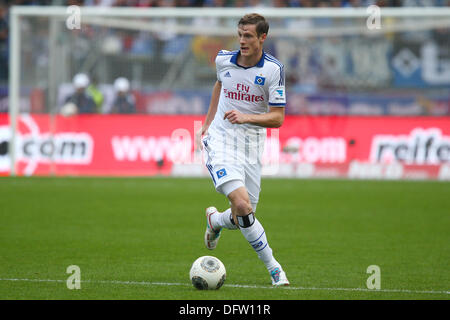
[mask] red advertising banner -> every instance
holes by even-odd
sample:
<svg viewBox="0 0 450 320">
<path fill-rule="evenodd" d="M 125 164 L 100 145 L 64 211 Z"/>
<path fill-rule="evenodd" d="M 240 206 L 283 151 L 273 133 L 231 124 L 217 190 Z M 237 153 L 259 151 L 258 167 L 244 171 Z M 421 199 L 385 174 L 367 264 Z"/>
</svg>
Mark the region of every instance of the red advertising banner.
<svg viewBox="0 0 450 320">
<path fill-rule="evenodd" d="M 263 160 L 268 175 L 292 177 L 318 177 L 448 179 L 450 175 L 450 118 L 418 117 L 411 118 L 389 117 L 335 117 L 287 116 L 282 127 L 278 129 L 269 129 Z M 18 120 L 16 139 L 16 172 L 20 175 L 95 175 L 128 176 L 161 174 L 166 175 L 206 175 L 202 162 L 201 154 L 194 152 L 194 134 L 200 127 L 205 116 L 95 115 L 82 115 L 71 117 L 40 115 L 21 115 Z M 5 175 L 9 173 L 11 165 L 8 153 L 8 145 L 12 136 L 6 114 L 0 114 L 0 174 Z"/>
</svg>

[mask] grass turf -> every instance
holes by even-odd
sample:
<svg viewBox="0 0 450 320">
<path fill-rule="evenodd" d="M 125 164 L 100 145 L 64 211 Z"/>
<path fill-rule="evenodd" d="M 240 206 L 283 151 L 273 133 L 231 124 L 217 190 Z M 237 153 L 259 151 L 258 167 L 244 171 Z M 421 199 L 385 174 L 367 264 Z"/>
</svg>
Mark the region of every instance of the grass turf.
<svg viewBox="0 0 450 320">
<path fill-rule="evenodd" d="M 283 266 L 291 283 L 290 289 L 280 288 L 272 289 L 267 271 L 239 231 L 224 230 L 217 249 L 209 252 L 202 243 L 205 226 L 204 208 L 214 204 L 220 211 L 227 208 L 227 199 L 214 191 L 209 179 L 141 178 L 13 178 L 2 177 L 0 181 L 0 299 L 312 299 L 449 299 L 450 281 L 449 263 L 450 259 L 450 184 L 442 182 L 311 180 L 290 180 L 264 179 L 257 214 L 265 229 L 276 258 Z M 201 255 L 213 255 L 222 260 L 228 270 L 225 286 L 216 291 L 198 291 L 190 284 L 188 273 L 192 262 Z M 378 265 L 381 270 L 381 291 L 367 291 L 368 265 Z M 81 270 L 81 290 L 69 290 L 66 286 L 68 265 L 78 265 Z"/>
</svg>

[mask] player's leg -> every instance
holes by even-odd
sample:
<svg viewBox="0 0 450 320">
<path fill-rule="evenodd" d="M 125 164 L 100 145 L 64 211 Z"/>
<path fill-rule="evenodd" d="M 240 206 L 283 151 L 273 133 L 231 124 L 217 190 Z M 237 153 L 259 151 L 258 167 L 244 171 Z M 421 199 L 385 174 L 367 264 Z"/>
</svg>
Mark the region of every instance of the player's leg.
<svg viewBox="0 0 450 320">
<path fill-rule="evenodd" d="M 202 139 L 203 149 L 203 154 L 206 168 L 210 174 L 214 186 L 217 191 L 219 177 L 214 174 L 215 170 L 214 166 L 217 160 L 214 157 L 217 153 L 212 150 L 220 150 L 215 144 L 215 139 L 208 135 Z M 204 241 L 206 248 L 212 250 L 216 248 L 219 239 L 221 234 L 222 227 L 214 226 L 212 225 L 211 220 L 217 215 L 218 211 L 215 207 L 208 207 L 206 210 L 206 229 L 204 235 Z"/>
<path fill-rule="evenodd" d="M 250 244 L 269 270 L 273 269 L 279 265 L 273 257 L 271 248 L 268 244 L 264 228 L 255 216 L 247 191 L 245 187 L 242 187 L 230 193 L 228 197 L 231 203 L 231 207 L 235 217 L 235 223 L 237 223 L 243 235 Z"/>
<path fill-rule="evenodd" d="M 226 196 L 235 189 L 244 186 L 243 180 L 244 178 L 244 167 L 232 159 L 227 153 L 226 143 L 221 139 L 216 139 L 213 137 L 209 136 L 203 140 L 204 149 L 205 163 L 213 181 L 216 191 Z M 207 229 L 205 233 L 205 245 L 210 249 L 214 249 L 217 244 L 216 238 L 220 237 L 220 232 L 222 228 L 233 230 L 238 228 L 232 219 L 232 210 L 229 208 L 223 212 L 219 212 L 215 207 L 210 207 L 206 209 Z M 208 243 L 207 238 L 213 239 L 214 243 Z"/>
<path fill-rule="evenodd" d="M 210 215 L 209 223 L 212 229 L 218 230 L 222 228 L 225 228 L 230 230 L 234 230 L 238 229 L 238 228 L 233 218 L 232 209 L 231 207 L 223 212 L 219 212 L 216 208 L 216 212 Z M 228 197 L 231 192 L 241 187 L 244 187 L 244 183 L 238 179 L 234 179 L 236 180 L 231 180 L 224 183 L 217 187 L 217 191 L 223 194 Z"/>
<path fill-rule="evenodd" d="M 265 231 L 261 223 L 255 216 L 254 210 L 256 209 L 260 189 L 258 176 L 254 181 L 249 177 L 247 175 L 246 180 L 249 190 L 244 187 L 239 188 L 232 192 L 228 196 L 232 205 L 232 210 L 235 214 L 235 221 L 239 226 L 241 232 L 263 262 L 271 276 L 272 284 L 277 285 L 289 285 L 289 282 L 284 271 L 278 261 L 274 258 L 272 250 L 268 242 Z"/>
<path fill-rule="evenodd" d="M 243 171 L 242 167 L 231 164 L 225 164 L 221 161 L 217 164 L 217 160 L 223 160 L 217 155 L 220 154 L 220 148 L 218 152 L 211 152 L 212 156 L 208 153 L 206 159 L 206 166 L 210 174 L 217 192 L 227 195 L 235 189 L 245 185 L 242 182 Z M 222 228 L 233 230 L 238 228 L 232 219 L 231 208 L 220 213 L 215 207 L 210 207 L 206 209 L 206 228 L 204 236 L 205 245 L 208 249 L 212 250 L 216 248 L 219 239 L 221 235 Z M 209 152 L 209 147 L 204 149 Z"/>
</svg>

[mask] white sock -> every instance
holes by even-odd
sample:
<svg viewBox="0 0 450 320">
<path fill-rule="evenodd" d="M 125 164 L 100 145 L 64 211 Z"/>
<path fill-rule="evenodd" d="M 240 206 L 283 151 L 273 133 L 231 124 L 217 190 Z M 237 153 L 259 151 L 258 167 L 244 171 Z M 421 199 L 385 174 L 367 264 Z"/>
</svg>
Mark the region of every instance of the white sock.
<svg viewBox="0 0 450 320">
<path fill-rule="evenodd" d="M 280 264 L 277 262 L 273 256 L 272 251 L 268 243 L 264 228 L 259 221 L 255 218 L 253 224 L 249 227 L 245 228 L 241 227 L 240 229 L 242 233 L 246 239 L 254 249 L 258 256 L 263 262 L 266 266 L 269 272 L 277 267 L 281 268 Z"/>
<path fill-rule="evenodd" d="M 231 208 L 230 208 L 223 212 L 218 212 L 212 215 L 211 218 L 211 223 L 214 229 L 227 228 L 225 229 L 233 230 L 237 229 L 237 227 L 233 222 L 232 224 L 232 219 Z"/>
</svg>

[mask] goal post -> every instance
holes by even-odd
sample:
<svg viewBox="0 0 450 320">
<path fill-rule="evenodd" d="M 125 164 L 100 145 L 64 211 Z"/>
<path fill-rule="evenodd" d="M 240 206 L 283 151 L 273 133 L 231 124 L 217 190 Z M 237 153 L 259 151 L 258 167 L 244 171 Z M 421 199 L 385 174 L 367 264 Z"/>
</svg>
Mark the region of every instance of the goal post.
<svg viewBox="0 0 450 320">
<path fill-rule="evenodd" d="M 314 88 L 321 86 L 345 93 L 392 90 L 386 83 L 392 77 L 384 69 L 392 67 L 387 64 L 371 66 L 370 57 L 363 57 L 372 49 L 370 41 L 380 43 L 372 50 L 395 45 L 395 40 L 389 42 L 384 39 L 403 33 L 421 33 L 430 31 L 450 29 L 450 8 L 433 7 L 425 8 L 356 8 L 325 8 L 309 9 L 287 8 L 158 8 L 147 9 L 126 7 L 80 7 L 76 13 L 63 6 L 13 6 L 10 11 L 9 98 L 9 117 L 11 132 L 9 149 L 11 167 L 10 174 L 16 175 L 17 120 L 19 113 L 47 113 L 51 117 L 59 113 L 63 94 L 77 72 L 91 72 L 96 74 L 99 82 L 111 84 L 120 74 L 126 74 L 135 89 L 149 88 L 161 92 L 188 89 L 194 93 L 205 88 L 216 75 L 211 63 L 212 52 L 221 46 L 228 45 L 234 50 L 237 20 L 246 13 L 257 12 L 269 19 L 270 25 L 269 38 L 278 40 L 269 44 L 275 49 L 284 48 L 277 57 L 282 61 L 296 59 L 296 68 L 287 69 L 289 80 L 286 85 L 305 91 L 310 90 L 310 82 L 314 82 Z M 314 60 L 314 50 L 328 50 L 333 44 L 333 39 L 346 39 L 338 46 L 365 46 L 360 57 L 353 53 L 352 68 L 356 69 L 346 77 L 340 74 L 339 68 L 349 67 L 333 65 L 333 52 L 325 58 L 330 60 L 330 69 L 320 74 L 307 74 L 305 65 L 312 62 L 304 59 L 305 55 Z M 41 108 L 33 109 L 30 96 L 37 87 L 42 98 Z M 446 83 L 425 88 L 445 95 Z M 79 19 L 80 27 L 68 28 L 68 19 Z M 105 103 L 98 113 L 108 113 L 110 109 Z M 331 39 L 328 43 L 315 46 L 321 38 Z M 373 58 L 388 51 L 372 52 Z M 425 35 L 417 41 L 424 43 L 428 40 Z M 150 113 L 154 111 L 144 110 L 140 113 Z M 369 41 L 361 41 L 357 39 L 373 39 Z M 29 101 L 21 106 L 23 99 Z"/>
</svg>

